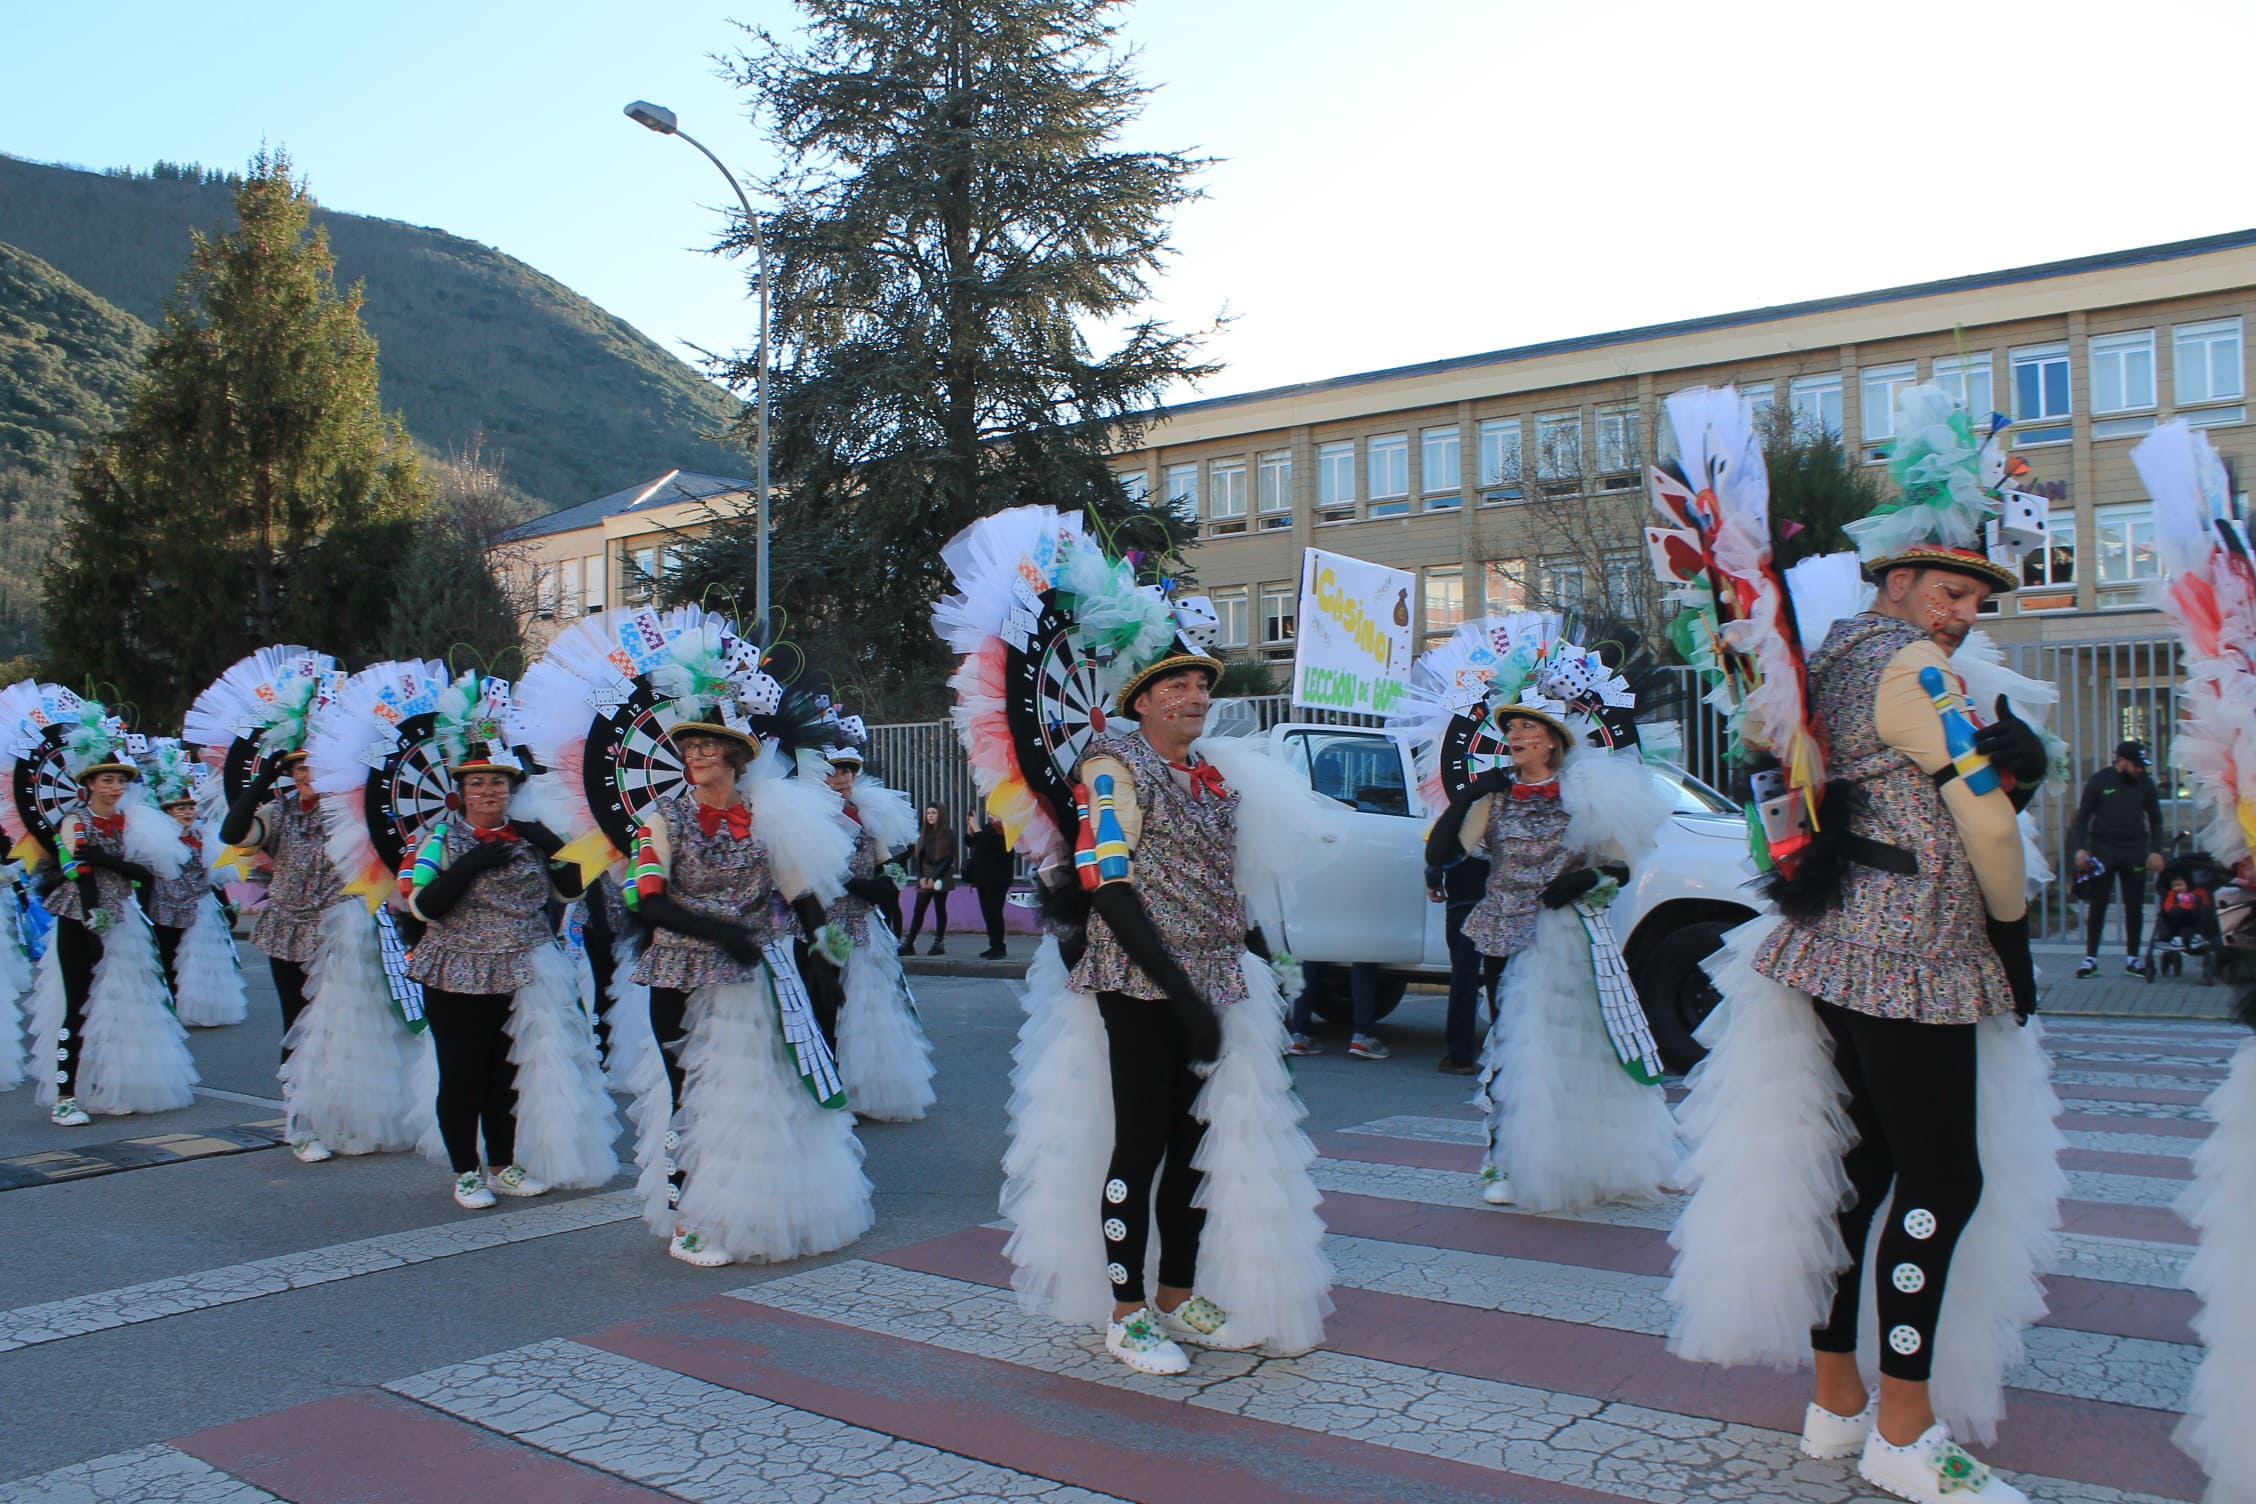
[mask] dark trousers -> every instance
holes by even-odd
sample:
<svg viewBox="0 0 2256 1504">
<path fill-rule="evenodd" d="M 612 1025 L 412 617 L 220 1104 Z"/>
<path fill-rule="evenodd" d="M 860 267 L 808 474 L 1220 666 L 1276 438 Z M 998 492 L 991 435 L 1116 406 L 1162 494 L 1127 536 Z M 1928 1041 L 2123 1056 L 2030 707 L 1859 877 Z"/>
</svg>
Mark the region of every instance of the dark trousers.
<svg viewBox="0 0 2256 1504">
<path fill-rule="evenodd" d="M 913 944 L 922 928 L 928 908 L 934 912 L 936 942 L 944 941 L 947 927 L 946 890 L 936 887 L 928 889 L 919 887 L 917 891 L 912 917 L 903 944 Z"/>
<path fill-rule="evenodd" d="M 1113 1104 L 1114 1142 L 1100 1207 L 1110 1277 L 1116 1302 L 1143 1302 L 1148 1230 L 1156 1214 L 1160 1242 L 1159 1283 L 1172 1288 L 1192 1288 L 1205 1212 L 1192 1204 L 1204 1175 L 1192 1165 L 1205 1129 L 1190 1110 L 1203 1082 L 1192 1067 L 1185 1032 L 1167 1003 L 1100 991 L 1096 997 L 1106 1029 Z M 1155 1175 L 1158 1180 L 1156 1208 L 1152 1194 Z"/>
<path fill-rule="evenodd" d="M 1855 1353 L 1867 1238 L 1873 1217 L 1894 1186 L 1889 1220 L 1875 1248 L 1880 1372 L 1898 1380 L 1925 1382 L 1930 1375 L 1937 1323 L 1955 1245 L 1979 1202 L 1983 1185 L 1976 1128 L 1976 1025 L 1933 1025 L 1874 1017 L 1819 1001 L 1816 1010 L 1833 1041 L 1835 1065 L 1849 1091 L 1849 1117 L 1856 1141 L 1843 1160 L 1854 1198 L 1838 1219 L 1851 1262 L 1841 1273 L 1826 1324 L 1812 1332 L 1812 1349 L 1830 1353 Z"/>
<path fill-rule="evenodd" d="M 505 1029 L 513 994 L 453 993 L 425 986 L 425 1011 L 438 1065 L 436 1120 L 452 1167 L 457 1175 L 476 1171 L 480 1165 L 479 1142 L 482 1129 L 486 1163 L 501 1169 L 515 1162 L 516 1066 L 509 1060 L 510 1039 Z"/>
<path fill-rule="evenodd" d="M 1491 1020 L 1495 1017 L 1498 984 L 1504 969 L 1505 958 L 1484 956 L 1463 932 L 1463 923 L 1476 904 L 1449 904 L 1445 924 L 1451 967 L 1445 1022 L 1445 1058 L 1472 1065 L 1480 1060 L 1480 1011 L 1482 999 L 1486 999 Z"/>
<path fill-rule="evenodd" d="M 2092 884 L 2087 906 L 2085 955 L 2098 956 L 2112 888 L 2119 890 L 2124 912 L 2125 954 L 2134 957 L 2140 953 L 2143 934 L 2146 871 L 2141 861 L 2135 859 L 2118 864 L 2109 860 L 2107 877 Z"/>
<path fill-rule="evenodd" d="M 58 918 L 54 932 L 65 1002 L 62 1036 L 57 1047 L 57 1067 L 63 1079 L 57 1085 L 58 1100 L 76 1095 L 78 1070 L 84 1039 L 88 1003 L 94 972 L 105 950 L 101 939 L 89 926 L 72 919 Z"/>
<path fill-rule="evenodd" d="M 1378 970 L 1376 963 L 1348 963 L 1352 1019 L 1352 1032 L 1357 1035 L 1370 1035 L 1375 1028 L 1377 1000 Z M 1291 1010 L 1289 1030 L 1297 1034 L 1310 1034 L 1313 1028 L 1315 998 L 1331 981 L 1341 963 L 1311 961 L 1303 964 L 1304 985 Z"/>
<path fill-rule="evenodd" d="M 306 1004 L 307 969 L 301 964 L 270 956 L 269 963 L 273 982 L 279 999 L 284 1042 L 280 1057 L 286 1064 L 289 1054 L 286 1037 Z"/>
<path fill-rule="evenodd" d="M 177 1001 L 178 985 L 176 964 L 178 952 L 186 929 L 151 924 L 167 986 Z"/>
<path fill-rule="evenodd" d="M 609 1014 L 615 965 L 614 942 L 604 905 L 599 895 L 590 892 L 583 906 L 582 940 L 595 988 L 593 1025 L 602 1063 L 609 1065 L 611 1025 Z"/>
<path fill-rule="evenodd" d="M 976 889 L 990 949 L 1001 950 L 1005 948 L 1005 915 L 1006 899 L 1010 884 L 1006 879 L 998 883 L 980 883 Z"/>
<path fill-rule="evenodd" d="M 672 1111 L 678 1115 L 682 1104 L 687 1073 L 679 1058 L 686 1036 L 685 1016 L 690 993 L 687 989 L 652 987 L 648 991 L 651 1024 L 668 1080 Z M 673 1201 L 678 1202 L 684 1179 L 677 1163 L 673 1163 L 669 1173 Z"/>
</svg>

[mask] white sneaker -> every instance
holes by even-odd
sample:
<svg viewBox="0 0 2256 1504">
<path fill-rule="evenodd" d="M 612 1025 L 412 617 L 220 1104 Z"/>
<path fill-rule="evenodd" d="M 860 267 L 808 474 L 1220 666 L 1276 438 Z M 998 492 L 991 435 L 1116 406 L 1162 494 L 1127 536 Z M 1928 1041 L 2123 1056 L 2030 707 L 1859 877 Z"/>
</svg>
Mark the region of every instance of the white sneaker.
<svg viewBox="0 0 2256 1504">
<path fill-rule="evenodd" d="M 1853 1416 L 1842 1416 L 1813 1401 L 1807 1407 L 1799 1446 L 1804 1456 L 1820 1460 L 1838 1460 L 1858 1454 L 1873 1431 L 1877 1413 L 1877 1395 L 1874 1391 L 1860 1412 Z"/>
<path fill-rule="evenodd" d="M 478 1171 L 473 1170 L 457 1176 L 453 1186 L 453 1196 L 458 1205 L 467 1210 L 489 1209 L 496 1204 L 494 1193 L 487 1186 Z"/>
<path fill-rule="evenodd" d="M 1864 1442 L 1858 1469 L 1862 1478 L 1875 1487 L 1917 1504 L 2028 1504 L 2027 1496 L 1953 1443 L 1945 1426 L 1938 1421 L 1911 1444 L 1899 1447 L 1887 1442 L 1876 1425 Z"/>
<path fill-rule="evenodd" d="M 1167 1336 L 1151 1308 L 1147 1306 L 1122 1319 L 1108 1322 L 1106 1339 L 1106 1349 L 1134 1370 L 1150 1374 L 1166 1376 L 1178 1375 L 1188 1371 L 1189 1361 L 1182 1348 Z"/>
<path fill-rule="evenodd" d="M 51 1108 L 50 1121 L 52 1125 L 67 1127 L 85 1126 L 91 1123 L 90 1116 L 75 1097 L 62 1097 Z"/>
<path fill-rule="evenodd" d="M 677 1232 L 669 1244 L 669 1253 L 675 1259 L 702 1268 L 723 1267 L 733 1262 L 731 1256 L 710 1244 L 699 1232 Z"/>
<path fill-rule="evenodd" d="M 1484 1165 L 1478 1180 L 1483 1201 L 1489 1205 L 1502 1206 L 1514 1204 L 1507 1180 L 1494 1165 Z"/>
<path fill-rule="evenodd" d="M 325 1161 L 333 1157 L 333 1152 L 317 1138 L 308 1134 L 292 1139 L 291 1151 L 297 1162 L 310 1164 Z"/>
<path fill-rule="evenodd" d="M 1173 1341 L 1224 1351 L 1242 1350 L 1257 1345 L 1258 1339 L 1240 1336 L 1231 1332 L 1227 1312 L 1211 1300 L 1195 1294 L 1186 1299 L 1172 1312 L 1153 1306 L 1163 1333 Z"/>
<path fill-rule="evenodd" d="M 551 1188 L 548 1184 L 531 1177 L 520 1165 L 513 1163 L 502 1170 L 488 1175 L 488 1183 L 492 1191 L 501 1195 L 515 1197 L 535 1197 L 546 1194 Z"/>
</svg>

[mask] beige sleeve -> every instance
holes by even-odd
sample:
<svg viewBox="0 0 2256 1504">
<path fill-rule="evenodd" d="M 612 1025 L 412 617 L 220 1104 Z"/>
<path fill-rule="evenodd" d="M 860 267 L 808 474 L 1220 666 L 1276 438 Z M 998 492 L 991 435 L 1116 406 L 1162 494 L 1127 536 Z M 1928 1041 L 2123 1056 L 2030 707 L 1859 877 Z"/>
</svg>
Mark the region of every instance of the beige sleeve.
<svg viewBox="0 0 2256 1504">
<path fill-rule="evenodd" d="M 77 840 L 80 829 L 80 816 L 75 810 L 66 816 L 56 831 L 56 844 L 58 853 L 75 855 Z"/>
<path fill-rule="evenodd" d="M 2027 911 L 2022 842 L 2010 797 L 2001 789 L 1977 796 L 1962 778 L 1951 778 L 1942 787 L 1942 797 L 1971 860 L 1990 916 L 2002 920 L 2020 919 Z M 1963 696 L 1963 685 L 1938 646 L 1924 639 L 1899 651 L 1883 672 L 1875 704 L 1876 727 L 1883 742 L 1909 757 L 1929 775 L 1951 763 L 1940 714 L 1917 678 L 1923 668 L 1939 668 Z"/>
<path fill-rule="evenodd" d="M 273 832 L 279 828 L 279 814 L 280 802 L 277 798 L 260 806 L 253 816 L 251 828 L 242 842 L 238 843 L 241 849 L 260 850 L 266 847 L 272 838 Z"/>
<path fill-rule="evenodd" d="M 1467 807 L 1459 832 L 1459 842 L 1466 855 L 1479 854 L 1484 848 L 1490 822 L 1492 801 L 1496 797 L 1492 794 L 1479 797 Z"/>
<path fill-rule="evenodd" d="M 1080 767 L 1080 781 L 1090 789 L 1093 819 L 1096 779 L 1101 775 L 1109 775 L 1113 780 L 1113 806 L 1127 844 L 1132 853 L 1139 843 L 1141 828 L 1141 811 L 1136 798 L 1134 778 L 1125 764 L 1113 758 L 1099 756 L 1085 759 Z"/>
</svg>

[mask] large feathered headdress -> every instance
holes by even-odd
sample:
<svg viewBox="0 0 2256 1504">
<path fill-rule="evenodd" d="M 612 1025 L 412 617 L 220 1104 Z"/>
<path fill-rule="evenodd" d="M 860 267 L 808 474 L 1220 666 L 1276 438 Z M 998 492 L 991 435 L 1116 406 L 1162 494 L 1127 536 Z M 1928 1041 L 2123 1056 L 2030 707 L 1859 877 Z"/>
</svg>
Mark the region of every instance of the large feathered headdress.
<svg viewBox="0 0 2256 1504">
<path fill-rule="evenodd" d="M 451 678 L 445 665 L 431 659 L 381 662 L 350 675 L 314 711 L 305 749 L 328 833 L 328 853 L 347 889 L 376 910 L 390 892 L 398 870 L 418 846 L 428 824 L 453 808 L 453 788 L 435 739 L 439 701 Z"/>
<path fill-rule="evenodd" d="M 1973 419 L 1943 387 L 1914 385 L 1898 394 L 1895 412 L 1896 435 L 1888 467 L 1901 493 L 1847 526 L 1869 578 L 1877 581 L 1887 570 L 1904 565 L 1946 568 L 1979 578 L 2001 593 L 2019 585 L 2018 573 L 2011 563 L 1992 556 L 2007 481 L 2029 468 L 2005 452 L 2006 417 L 1992 413 L 1979 433 Z"/>
<path fill-rule="evenodd" d="M 184 718 L 182 740 L 198 748 L 203 761 L 221 775 L 226 799 L 239 798 L 266 764 L 303 752 L 311 714 L 345 677 L 332 656 L 296 645 L 273 645 L 258 650 L 235 663 L 197 697 Z"/>
<path fill-rule="evenodd" d="M 10 858 L 34 866 L 45 851 L 52 851 L 62 822 L 82 801 L 81 784 L 101 771 L 114 771 L 141 776 L 134 755 L 145 743 L 102 705 L 58 685 L 26 680 L 0 690 L 0 750 L 8 761 L 8 787 L 0 808 L 0 826 L 11 840 Z"/>
</svg>

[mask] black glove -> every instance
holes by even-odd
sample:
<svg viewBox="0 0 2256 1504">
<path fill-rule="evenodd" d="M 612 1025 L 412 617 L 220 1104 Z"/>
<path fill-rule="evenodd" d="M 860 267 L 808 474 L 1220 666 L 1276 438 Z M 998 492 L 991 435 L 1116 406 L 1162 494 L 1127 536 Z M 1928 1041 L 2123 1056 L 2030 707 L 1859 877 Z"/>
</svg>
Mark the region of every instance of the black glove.
<svg viewBox="0 0 2256 1504">
<path fill-rule="evenodd" d="M 2049 769 L 2044 743 L 2039 734 L 2014 713 L 2006 696 L 2001 693 L 1996 699 L 1996 722 L 1976 730 L 1973 743 L 1975 750 L 1988 758 L 1999 770 L 2012 775 L 2018 785 L 2033 791 L 2043 780 Z"/>
<path fill-rule="evenodd" d="M 1546 910 L 1562 908 L 1580 898 L 1597 886 L 1601 878 L 1600 869 L 1584 867 L 1569 870 L 1552 879 L 1540 892 L 1539 901 Z"/>
<path fill-rule="evenodd" d="M 82 867 L 107 869 L 123 876 L 133 883 L 146 887 L 155 884 L 155 874 L 145 866 L 112 854 L 88 843 L 76 853 L 75 860 Z"/>
<path fill-rule="evenodd" d="M 439 919 L 459 903 L 477 877 L 507 863 L 513 856 L 512 843 L 502 840 L 477 843 L 437 874 L 429 884 L 415 891 L 413 902 L 415 910 L 425 921 Z"/>
<path fill-rule="evenodd" d="M 249 833 L 258 810 L 271 797 L 281 769 L 271 761 L 252 780 L 243 792 L 231 802 L 228 813 L 220 828 L 219 834 L 222 841 L 229 845 L 239 845 Z"/>
<path fill-rule="evenodd" d="M 1256 925 L 1249 928 L 1245 937 L 1245 948 L 1262 961 L 1269 962 L 1274 960 L 1272 951 L 1260 926 Z"/>
<path fill-rule="evenodd" d="M 748 928 L 740 924 L 687 909 L 665 893 L 641 897 L 638 912 L 645 923 L 655 928 L 668 929 L 716 947 L 738 965 L 756 965 L 761 957 L 761 948 Z"/>
<path fill-rule="evenodd" d="M 1161 988 L 1170 1007 L 1186 1033 L 1191 1058 L 1197 1062 L 1213 1061 L 1221 1050 L 1220 1018 L 1211 1004 L 1197 992 L 1156 931 L 1138 893 L 1130 882 L 1114 882 L 1100 885 L 1092 895 L 1092 909 L 1102 918 L 1132 963 Z"/>
<path fill-rule="evenodd" d="M 847 894 L 881 909 L 889 909 L 899 892 L 898 886 L 882 876 L 874 875 L 865 877 L 850 877 L 843 886 Z"/>
<path fill-rule="evenodd" d="M 1430 869 L 1445 869 L 1463 858 L 1466 854 L 1462 839 L 1464 822 L 1473 803 L 1484 797 L 1509 792 L 1513 779 L 1507 769 L 1497 768 L 1477 776 L 1452 798 L 1444 812 L 1436 821 L 1428 835 L 1423 864 Z"/>
<path fill-rule="evenodd" d="M 1987 917 L 1986 926 L 1989 941 L 2003 966 L 2009 985 L 2017 1018 L 2024 1026 L 2037 1009 L 2036 984 L 2030 942 L 2029 919 L 2025 916 L 2008 922 Z"/>
</svg>

